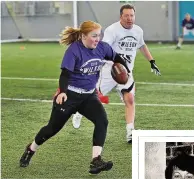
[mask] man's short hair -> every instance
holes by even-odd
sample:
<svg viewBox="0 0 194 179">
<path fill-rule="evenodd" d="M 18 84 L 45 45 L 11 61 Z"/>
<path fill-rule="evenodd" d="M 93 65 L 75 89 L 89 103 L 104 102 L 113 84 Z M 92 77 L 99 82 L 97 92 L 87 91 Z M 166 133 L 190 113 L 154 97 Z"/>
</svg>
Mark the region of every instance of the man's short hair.
<svg viewBox="0 0 194 179">
<path fill-rule="evenodd" d="M 124 14 L 123 13 L 123 10 L 126 9 L 133 9 L 135 13 L 135 7 L 131 4 L 123 4 L 125 5 L 121 6 L 120 11 L 120 15 Z"/>
</svg>

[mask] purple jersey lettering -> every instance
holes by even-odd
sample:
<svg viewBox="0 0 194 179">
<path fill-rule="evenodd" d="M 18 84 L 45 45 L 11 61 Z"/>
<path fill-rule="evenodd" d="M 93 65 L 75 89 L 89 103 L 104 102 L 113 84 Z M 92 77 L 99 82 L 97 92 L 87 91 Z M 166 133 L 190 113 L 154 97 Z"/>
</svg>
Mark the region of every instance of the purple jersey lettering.
<svg viewBox="0 0 194 179">
<path fill-rule="evenodd" d="M 115 53 L 110 46 L 105 42 L 100 41 L 95 49 L 89 49 L 85 47 L 81 41 L 76 41 L 70 45 L 66 51 L 62 61 L 61 68 L 65 68 L 71 71 L 70 79 L 68 84 L 75 87 L 80 88 L 87 90 L 90 90 L 95 88 L 99 77 L 99 73 L 104 63 L 103 61 L 104 59 L 109 60 L 113 60 L 115 56 Z"/>
</svg>

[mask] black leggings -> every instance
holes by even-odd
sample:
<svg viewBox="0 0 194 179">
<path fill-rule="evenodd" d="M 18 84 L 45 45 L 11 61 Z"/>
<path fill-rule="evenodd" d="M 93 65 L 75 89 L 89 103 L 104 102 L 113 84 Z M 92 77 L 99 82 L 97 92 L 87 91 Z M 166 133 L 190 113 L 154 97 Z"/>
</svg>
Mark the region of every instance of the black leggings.
<svg viewBox="0 0 194 179">
<path fill-rule="evenodd" d="M 81 114 L 94 123 L 95 127 L 94 126 L 93 141 L 93 146 L 103 146 L 105 141 L 107 130 L 108 122 L 106 113 L 104 108 L 100 101 L 99 100 L 95 90 L 95 92 L 94 93 L 90 94 L 81 94 L 73 92 L 68 90 L 67 93 L 67 101 L 62 104 L 63 105 L 56 104 L 56 98 L 54 99 L 53 106 L 51 114 L 50 119 L 47 125 L 40 129 L 40 130 L 36 136 L 35 139 L 36 144 L 40 145 L 60 131 L 71 116 L 74 113 L 78 111 Z"/>
</svg>

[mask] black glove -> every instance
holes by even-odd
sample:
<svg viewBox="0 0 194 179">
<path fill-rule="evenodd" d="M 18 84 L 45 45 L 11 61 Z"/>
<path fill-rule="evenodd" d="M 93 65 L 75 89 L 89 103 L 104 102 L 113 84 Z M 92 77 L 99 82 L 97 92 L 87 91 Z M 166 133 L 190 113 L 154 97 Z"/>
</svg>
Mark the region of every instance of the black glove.
<svg viewBox="0 0 194 179">
<path fill-rule="evenodd" d="M 119 63 L 123 65 L 126 69 L 129 74 L 130 72 L 130 71 L 126 63 L 120 55 L 116 53 L 114 60 L 114 63 Z"/>
<path fill-rule="evenodd" d="M 151 65 L 151 72 L 155 72 L 155 74 L 158 75 L 156 76 L 161 75 L 160 71 L 156 64 L 155 65 L 155 60 L 152 60 L 150 61 Z"/>
</svg>

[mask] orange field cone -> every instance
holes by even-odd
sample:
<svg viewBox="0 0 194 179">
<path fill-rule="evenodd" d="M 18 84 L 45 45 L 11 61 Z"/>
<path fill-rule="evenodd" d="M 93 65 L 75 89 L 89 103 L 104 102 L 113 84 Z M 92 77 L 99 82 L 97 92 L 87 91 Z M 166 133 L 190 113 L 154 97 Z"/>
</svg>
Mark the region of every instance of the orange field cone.
<svg viewBox="0 0 194 179">
<path fill-rule="evenodd" d="M 25 50 L 27 48 L 24 46 L 20 46 L 20 50 Z"/>
</svg>

